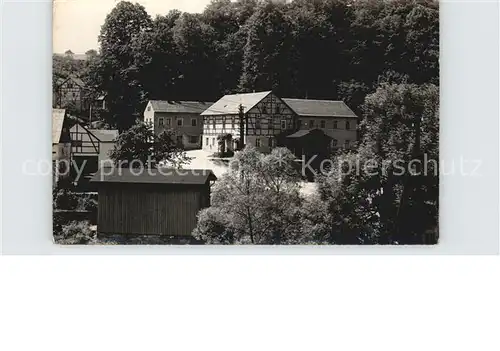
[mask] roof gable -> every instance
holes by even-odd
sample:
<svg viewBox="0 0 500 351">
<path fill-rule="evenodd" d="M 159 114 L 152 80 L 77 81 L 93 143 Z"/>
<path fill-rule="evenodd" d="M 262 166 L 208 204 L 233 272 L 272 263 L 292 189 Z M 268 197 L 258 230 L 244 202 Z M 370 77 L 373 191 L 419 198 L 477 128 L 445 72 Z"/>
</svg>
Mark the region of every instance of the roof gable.
<svg viewBox="0 0 500 351">
<path fill-rule="evenodd" d="M 57 81 L 57 86 L 61 86 L 65 84 L 70 81 L 71 81 L 75 84 L 81 88 L 85 88 L 85 84 L 82 79 L 72 76 L 70 76 L 66 78 L 59 78 Z"/>
<path fill-rule="evenodd" d="M 358 118 L 355 114 L 343 101 L 323 100 L 295 99 L 289 98 L 285 98 L 281 99 L 299 116 L 322 117 L 335 117 Z"/>
<path fill-rule="evenodd" d="M 61 136 L 62 131 L 65 119 L 66 111 L 65 109 L 53 109 L 52 112 L 52 142 L 53 144 L 57 144 L 60 142 Z"/>
<path fill-rule="evenodd" d="M 240 105 L 242 105 L 244 109 L 244 112 L 248 112 L 250 110 L 271 93 L 271 91 L 264 91 L 266 92 L 250 93 L 238 94 L 226 95 L 219 100 L 202 113 L 203 116 L 218 115 L 224 115 L 229 114 L 231 115 L 238 114 Z"/>
<path fill-rule="evenodd" d="M 200 114 L 213 104 L 213 102 L 182 101 L 153 100 L 150 100 L 148 105 L 151 105 L 152 109 L 156 112 L 171 113 L 183 113 Z"/>
<path fill-rule="evenodd" d="M 99 183 L 125 183 L 148 184 L 159 184 L 190 185 L 202 185 L 210 181 L 218 179 L 211 170 L 182 170 L 165 168 L 159 169 L 143 169 L 117 168 L 100 168 L 91 181 Z"/>
</svg>

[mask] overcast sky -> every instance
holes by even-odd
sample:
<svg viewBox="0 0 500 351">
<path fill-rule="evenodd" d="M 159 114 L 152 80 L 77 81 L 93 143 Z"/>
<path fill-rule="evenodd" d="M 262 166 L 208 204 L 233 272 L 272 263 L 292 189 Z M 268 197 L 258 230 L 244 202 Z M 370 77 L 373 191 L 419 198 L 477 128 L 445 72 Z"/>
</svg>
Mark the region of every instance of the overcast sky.
<svg viewBox="0 0 500 351">
<path fill-rule="evenodd" d="M 54 6 L 53 21 L 54 25 L 53 50 L 56 53 L 63 53 L 69 49 L 75 53 L 84 53 L 90 49 L 98 49 L 97 37 L 100 31 L 100 27 L 104 22 L 106 16 L 119 1 L 115 0 L 54 0 Z M 165 14 L 172 9 L 176 9 L 186 12 L 201 12 L 211 0 L 132 0 L 133 3 L 137 2 L 143 5 L 153 18 L 158 14 Z"/>
</svg>

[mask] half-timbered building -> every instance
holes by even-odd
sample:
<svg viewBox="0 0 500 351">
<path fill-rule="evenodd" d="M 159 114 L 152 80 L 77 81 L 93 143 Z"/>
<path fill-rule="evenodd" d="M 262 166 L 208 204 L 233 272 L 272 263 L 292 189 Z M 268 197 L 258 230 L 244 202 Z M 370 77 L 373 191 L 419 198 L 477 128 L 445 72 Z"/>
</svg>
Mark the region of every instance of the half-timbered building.
<svg viewBox="0 0 500 351">
<path fill-rule="evenodd" d="M 262 152 L 267 152 L 280 144 L 280 139 L 291 133 L 297 128 L 295 114 L 288 105 L 271 91 L 262 92 L 227 95 L 222 98 L 203 112 L 203 132 L 202 149 L 209 151 L 218 152 L 218 137 L 224 135 L 230 135 L 229 149 L 235 149 L 239 143 L 254 146 Z M 241 133 L 244 139 L 241 140 Z"/>
<path fill-rule="evenodd" d="M 89 105 L 85 98 L 85 91 L 86 87 L 84 82 L 79 78 L 71 76 L 64 79 L 59 79 L 55 84 L 55 88 L 53 98 L 54 99 L 53 103 L 54 107 L 63 108 L 68 108 L 72 106 L 78 111 L 88 111 Z"/>
<path fill-rule="evenodd" d="M 90 188 L 89 180 L 100 167 L 112 164 L 110 157 L 110 151 L 114 148 L 116 139 L 119 134 L 117 130 L 90 129 L 77 122 L 70 130 L 71 144 L 71 159 L 73 164 L 72 171 L 72 176 L 75 180 L 76 185 L 81 188 Z M 80 172 L 78 179 L 76 181 L 76 172 Z"/>
<path fill-rule="evenodd" d="M 98 194 L 98 230 L 99 234 L 163 235 L 175 237 L 183 237 L 190 236 L 197 223 L 197 216 L 200 210 L 210 206 L 210 189 L 216 177 L 211 170 L 142 169 L 116 168 L 102 169 L 93 176 L 92 183 L 97 184 Z"/>
</svg>

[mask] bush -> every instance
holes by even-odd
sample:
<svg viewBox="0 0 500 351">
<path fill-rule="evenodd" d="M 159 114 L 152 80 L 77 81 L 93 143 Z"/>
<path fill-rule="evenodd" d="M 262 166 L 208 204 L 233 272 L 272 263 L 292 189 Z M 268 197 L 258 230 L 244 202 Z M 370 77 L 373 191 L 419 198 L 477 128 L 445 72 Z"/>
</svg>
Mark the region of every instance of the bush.
<svg viewBox="0 0 500 351">
<path fill-rule="evenodd" d="M 96 240 L 94 232 L 90 228 L 90 224 L 88 221 L 78 222 L 75 221 L 63 226 L 60 235 L 54 235 L 56 243 L 63 245 L 84 245 L 92 243 Z"/>
<path fill-rule="evenodd" d="M 93 212 L 97 211 L 98 201 L 93 198 L 89 195 L 82 195 L 78 200 L 78 209 L 81 210 Z"/>
<path fill-rule="evenodd" d="M 62 210 L 73 210 L 77 208 L 79 203 L 77 196 L 73 193 L 66 189 L 60 189 L 54 191 L 53 196 L 53 202 L 54 208 Z"/>
</svg>

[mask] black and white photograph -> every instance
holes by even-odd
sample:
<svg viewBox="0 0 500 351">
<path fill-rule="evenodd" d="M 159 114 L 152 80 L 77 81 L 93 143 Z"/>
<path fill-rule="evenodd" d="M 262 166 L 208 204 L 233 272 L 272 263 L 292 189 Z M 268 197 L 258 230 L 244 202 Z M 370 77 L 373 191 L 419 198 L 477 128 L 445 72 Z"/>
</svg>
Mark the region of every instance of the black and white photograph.
<svg viewBox="0 0 500 351">
<path fill-rule="evenodd" d="M 58 245 L 433 245 L 439 243 L 439 175 L 465 172 L 461 164 L 439 161 L 440 76 L 439 5 L 438 0 L 152 0 L 135 2 L 107 0 L 74 0 L 53 2 L 52 113 L 52 156 L 53 238 Z"/>
</svg>

